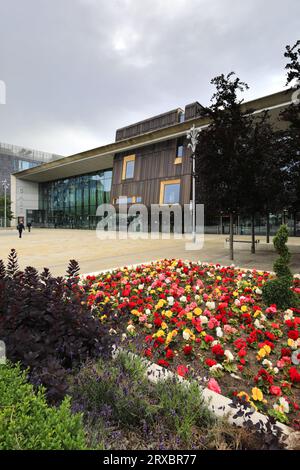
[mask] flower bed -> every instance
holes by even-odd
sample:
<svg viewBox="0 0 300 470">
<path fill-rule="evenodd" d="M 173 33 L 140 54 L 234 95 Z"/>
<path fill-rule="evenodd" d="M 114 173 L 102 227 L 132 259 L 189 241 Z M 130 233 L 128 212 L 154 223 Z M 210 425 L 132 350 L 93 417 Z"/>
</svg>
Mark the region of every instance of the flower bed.
<svg viewBox="0 0 300 470">
<path fill-rule="evenodd" d="M 86 301 L 92 308 L 94 315 L 98 315 L 102 322 L 110 322 L 112 334 L 116 334 L 132 349 L 140 352 L 153 361 L 186 377 L 196 377 L 212 390 L 230 397 L 235 396 L 284 423 L 300 428 L 300 372 L 299 368 L 300 350 L 300 310 L 293 308 L 280 312 L 275 305 L 264 306 L 261 299 L 261 289 L 265 282 L 272 277 L 271 273 L 187 262 L 179 260 L 164 260 L 147 265 L 142 265 L 133 269 L 125 268 L 96 276 L 88 276 L 81 284 L 86 293 Z M 300 278 L 295 276 L 293 290 L 300 295 Z"/>
</svg>

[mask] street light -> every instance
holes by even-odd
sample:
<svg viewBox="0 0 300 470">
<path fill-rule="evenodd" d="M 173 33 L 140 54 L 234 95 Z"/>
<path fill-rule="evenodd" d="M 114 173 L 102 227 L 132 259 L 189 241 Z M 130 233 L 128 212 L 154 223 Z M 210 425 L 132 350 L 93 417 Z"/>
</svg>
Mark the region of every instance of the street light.
<svg viewBox="0 0 300 470">
<path fill-rule="evenodd" d="M 195 158 L 195 154 L 200 132 L 200 128 L 197 128 L 193 125 L 187 133 L 187 137 L 190 141 L 187 148 L 191 148 L 192 152 L 191 156 L 192 160 L 192 234 L 193 242 L 196 243 L 196 177 Z"/>
<path fill-rule="evenodd" d="M 6 229 L 7 225 L 7 190 L 9 189 L 9 185 L 6 179 L 5 178 L 2 182 L 2 185 L 4 189 L 4 226 Z"/>
</svg>

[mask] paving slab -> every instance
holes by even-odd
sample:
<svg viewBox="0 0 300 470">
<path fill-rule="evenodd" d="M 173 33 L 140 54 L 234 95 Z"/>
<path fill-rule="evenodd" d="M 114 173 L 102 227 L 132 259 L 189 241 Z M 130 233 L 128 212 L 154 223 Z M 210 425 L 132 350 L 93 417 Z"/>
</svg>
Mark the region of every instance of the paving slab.
<svg viewBox="0 0 300 470">
<path fill-rule="evenodd" d="M 96 232 L 91 230 L 51 229 L 32 229 L 31 233 L 25 232 L 22 239 L 18 239 L 18 232 L 14 230 L 0 230 L 0 258 L 5 260 L 11 248 L 15 248 L 18 254 L 20 267 L 33 266 L 40 270 L 48 266 L 54 275 L 63 275 L 70 259 L 75 259 L 79 262 L 82 273 L 95 272 L 115 266 L 130 265 L 163 258 L 180 258 L 186 260 L 218 263 L 229 266 L 232 262 L 229 257 L 228 249 L 224 247 L 224 242 L 228 235 L 205 235 L 203 249 L 194 251 L 186 251 L 186 240 L 169 239 L 125 240 L 101 240 L 97 238 Z M 272 266 L 277 256 L 275 252 L 269 251 L 259 251 L 255 254 L 250 254 L 250 243 L 249 250 L 235 250 L 235 258 L 233 262 L 236 266 L 247 268 L 255 268 L 265 270 L 272 270 Z M 300 252 L 297 248 L 298 253 L 292 253 L 291 268 L 294 273 L 300 272 Z M 300 237 L 290 237 L 289 244 L 300 247 Z M 246 240 L 250 240 L 249 236 L 241 236 Z M 257 237 L 263 241 L 265 237 Z"/>
</svg>

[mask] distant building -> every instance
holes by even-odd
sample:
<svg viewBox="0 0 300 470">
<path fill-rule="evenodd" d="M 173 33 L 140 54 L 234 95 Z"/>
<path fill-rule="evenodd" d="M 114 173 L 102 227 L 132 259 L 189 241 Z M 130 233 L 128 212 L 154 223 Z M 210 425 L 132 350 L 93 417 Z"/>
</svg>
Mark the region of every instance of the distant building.
<svg viewBox="0 0 300 470">
<path fill-rule="evenodd" d="M 209 123 L 208 119 L 199 117 L 200 104 L 196 102 L 185 106 L 185 110 L 178 108 L 117 130 L 115 142 L 25 170 L 12 176 L 12 209 L 15 214 L 33 222 L 35 226 L 95 229 L 99 219 L 96 215 L 96 208 L 103 203 L 113 203 L 117 209 L 125 202 L 129 205 L 133 203 L 142 203 L 148 207 L 152 204 L 189 204 L 191 199 L 191 161 L 186 134 L 192 125 L 203 128 Z M 291 103 L 291 90 L 286 90 L 241 104 L 244 111 L 259 113 L 268 109 L 275 126 L 280 112 Z M 215 233 L 228 232 L 228 222 L 224 216 L 220 222 L 218 217 L 208 214 L 206 220 L 207 230 Z M 248 233 L 250 222 L 241 220 L 241 233 Z M 274 227 L 280 224 L 280 216 L 273 216 Z M 257 226 L 262 227 L 262 233 L 265 229 L 263 220 L 257 222 Z"/>
<path fill-rule="evenodd" d="M 48 153 L 19 146 L 3 143 L 0 142 L 0 194 L 4 193 L 3 192 L 2 181 L 6 180 L 10 187 L 11 174 L 16 172 L 21 171 L 27 170 L 41 164 L 49 162 L 57 159 L 62 157 L 62 156 L 50 153 Z"/>
</svg>

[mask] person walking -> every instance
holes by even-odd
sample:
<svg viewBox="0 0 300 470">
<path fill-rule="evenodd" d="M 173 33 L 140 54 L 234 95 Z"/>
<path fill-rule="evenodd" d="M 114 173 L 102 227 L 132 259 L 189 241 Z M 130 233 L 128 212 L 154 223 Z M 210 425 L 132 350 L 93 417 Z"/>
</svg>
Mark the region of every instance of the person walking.
<svg viewBox="0 0 300 470">
<path fill-rule="evenodd" d="M 32 223 L 30 222 L 28 222 L 27 225 L 28 232 L 31 232 Z"/>
<path fill-rule="evenodd" d="M 18 222 L 17 229 L 19 233 L 19 238 L 22 238 L 22 233 L 24 229 L 25 231 L 25 227 L 23 223 L 21 221 L 19 224 Z"/>
</svg>

